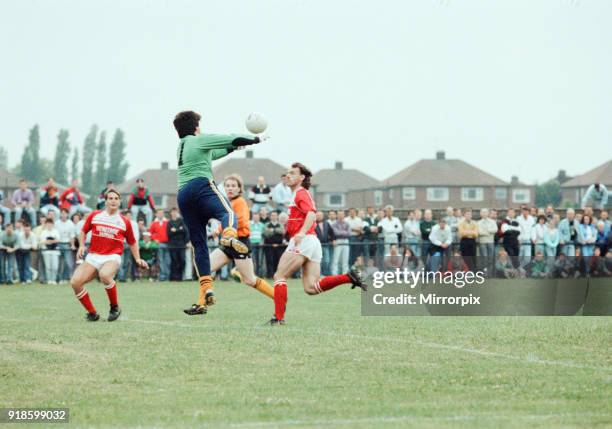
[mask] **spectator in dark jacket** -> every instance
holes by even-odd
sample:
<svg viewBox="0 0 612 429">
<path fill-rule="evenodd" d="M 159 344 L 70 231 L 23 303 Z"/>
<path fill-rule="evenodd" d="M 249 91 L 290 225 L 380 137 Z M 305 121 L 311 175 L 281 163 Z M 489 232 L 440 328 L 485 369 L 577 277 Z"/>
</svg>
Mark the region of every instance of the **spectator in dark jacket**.
<svg viewBox="0 0 612 429">
<path fill-rule="evenodd" d="M 502 222 L 500 230 L 503 237 L 503 247 L 510 257 L 514 267 L 517 268 L 519 264 L 518 258 L 519 252 L 519 243 L 518 238 L 521 231 L 520 226 L 515 217 L 515 211 L 512 209 L 508 209 L 507 216 Z"/>
<path fill-rule="evenodd" d="M 58 218 L 60 213 L 59 206 L 59 196 L 58 189 L 56 185 L 53 177 L 49 177 L 47 183 L 46 187 L 43 187 L 40 199 L 40 211 L 43 216 L 47 216 L 48 212 L 51 211 L 55 212 Z"/>
<path fill-rule="evenodd" d="M 285 233 L 285 229 L 279 221 L 278 216 L 279 218 L 278 212 L 274 211 L 270 213 L 270 220 L 267 224 L 263 232 L 265 248 L 266 269 L 268 278 L 272 278 L 277 268 L 281 256 L 284 250 L 283 244 Z"/>
<path fill-rule="evenodd" d="M 322 246 L 322 252 L 321 271 L 322 275 L 330 275 L 331 253 L 332 246 L 335 239 L 335 236 L 330 224 L 325 220 L 323 212 L 319 211 L 316 214 L 316 223 L 315 232 Z"/>
<path fill-rule="evenodd" d="M 139 213 L 142 212 L 145 216 L 147 226 L 152 222 L 153 214 L 155 210 L 155 204 L 149 190 L 145 187 L 144 179 L 140 178 L 136 180 L 137 186 L 133 189 L 128 198 L 128 204 L 127 208 L 132 212 L 133 219 L 137 221 Z"/>
<path fill-rule="evenodd" d="M 168 244 L 171 262 L 170 277 L 170 281 L 182 281 L 185 265 L 185 248 L 189 241 L 188 231 L 184 222 L 180 216 L 177 208 L 172 208 L 170 214 L 170 219 L 167 224 Z"/>
</svg>

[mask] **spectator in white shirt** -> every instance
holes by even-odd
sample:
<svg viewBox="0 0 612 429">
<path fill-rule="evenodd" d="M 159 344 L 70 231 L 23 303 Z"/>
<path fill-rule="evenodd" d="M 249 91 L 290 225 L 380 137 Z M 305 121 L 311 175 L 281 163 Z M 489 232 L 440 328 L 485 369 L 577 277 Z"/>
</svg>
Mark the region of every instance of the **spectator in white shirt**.
<svg viewBox="0 0 612 429">
<path fill-rule="evenodd" d="M 438 224 L 433 226 L 429 235 L 429 240 L 431 244 L 429 252 L 431 256 L 429 259 L 429 265 L 428 269 L 433 272 L 439 271 L 443 255 L 452 244 L 452 233 L 450 229 L 446 224 L 445 218 L 440 218 Z"/>
<path fill-rule="evenodd" d="M 531 262 L 532 248 L 532 230 L 535 224 L 535 218 L 530 215 L 530 209 L 526 206 L 522 206 L 521 213 L 516 219 L 520 229 L 520 233 L 518 237 L 519 245 L 519 253 L 520 263 L 523 268 L 526 265 Z"/>
<path fill-rule="evenodd" d="M 589 202 L 592 201 L 592 207 L 595 209 L 604 209 L 606 206 L 608 201 L 609 195 L 608 191 L 604 184 L 596 183 L 589 186 L 582 200 L 582 209 L 586 208 Z"/>
<path fill-rule="evenodd" d="M 355 208 L 349 208 L 349 215 L 346 219 L 346 221 L 349 225 L 350 229 L 349 246 L 349 266 L 353 266 L 357 257 L 363 254 L 362 249 L 361 241 L 361 237 L 363 233 L 363 228 L 364 224 L 363 219 L 357 216 L 357 212 Z"/>
<path fill-rule="evenodd" d="M 45 277 L 47 284 L 57 284 L 56 280 L 58 275 L 60 254 L 59 250 L 57 248 L 59 241 L 59 231 L 55 228 L 53 220 L 47 219 L 41 232 L 39 247 L 41 249 L 46 273 Z"/>
<path fill-rule="evenodd" d="M 23 232 L 19 233 L 17 244 L 18 250 L 16 252 L 20 283 L 31 283 L 32 279 L 32 271 L 30 265 L 31 255 L 31 251 L 37 249 L 37 239 L 33 233 L 30 225 L 26 224 L 23 228 Z"/>
<path fill-rule="evenodd" d="M 393 215 L 394 208 L 390 205 L 386 205 L 384 212 L 386 216 L 380 220 L 378 225 L 382 230 L 383 235 L 384 239 L 385 251 L 385 256 L 389 255 L 390 244 L 399 244 L 399 234 L 401 234 L 403 230 L 402 224 L 398 218 Z"/>
<path fill-rule="evenodd" d="M 258 212 L 262 206 L 270 209 L 269 204 L 271 193 L 270 187 L 265 184 L 265 180 L 263 176 L 259 176 L 257 183 L 254 187 L 252 187 L 249 193 L 249 199 L 253 202 L 251 209 L 252 212 Z"/>
<path fill-rule="evenodd" d="M 487 272 L 487 275 L 491 276 L 494 274 L 495 254 L 494 256 L 495 248 L 494 239 L 498 231 L 498 227 L 496 221 L 490 218 L 488 209 L 484 208 L 480 210 L 480 218 L 477 223 L 478 227 L 478 247 L 480 258 L 480 266 L 482 270 Z"/>
<path fill-rule="evenodd" d="M 407 219 L 404 224 L 403 233 L 403 240 L 406 246 L 410 248 L 412 252 L 417 258 L 421 256 L 421 251 L 420 240 L 421 236 L 420 225 L 420 220 L 421 213 L 419 209 L 415 211 L 410 211 Z"/>
<path fill-rule="evenodd" d="M 69 212 L 66 208 L 60 210 L 60 219 L 55 222 L 55 227 L 59 234 L 59 241 L 57 248 L 60 254 L 60 263 L 59 274 L 60 284 L 66 283 L 70 278 L 74 269 L 74 257 L 73 252 L 76 248 L 74 241 L 77 234 L 77 230 L 75 224 L 69 218 Z"/>
<path fill-rule="evenodd" d="M 537 222 L 534 226 L 531 231 L 531 240 L 535 247 L 536 252 L 541 252 L 543 255 L 546 252 L 544 239 L 547 227 L 546 224 L 547 218 L 543 215 L 539 215 L 537 218 Z"/>
<path fill-rule="evenodd" d="M 281 181 L 273 188 L 272 193 L 272 199 L 276 206 L 276 209 L 283 212 L 286 212 L 293 198 L 293 194 L 291 190 L 287 184 L 287 177 L 285 173 L 281 177 Z"/>
</svg>

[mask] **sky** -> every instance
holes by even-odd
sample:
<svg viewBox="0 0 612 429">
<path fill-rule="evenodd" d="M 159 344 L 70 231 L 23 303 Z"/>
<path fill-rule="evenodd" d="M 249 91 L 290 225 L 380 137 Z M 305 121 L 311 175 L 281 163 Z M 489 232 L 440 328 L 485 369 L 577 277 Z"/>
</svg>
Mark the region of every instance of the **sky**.
<svg viewBox="0 0 612 429">
<path fill-rule="evenodd" d="M 184 1 L 180 0 L 80 1 L 3 1 L 0 16 L 0 144 L 8 150 L 10 166 L 19 162 L 30 128 L 37 123 L 41 126 L 42 155 L 52 159 L 59 129 L 69 128 L 71 144 L 80 146 L 93 122 L 111 135 L 117 126 L 126 132 L 129 177 L 168 160 L 175 168 L 177 138 L 171 122 L 176 112 L 191 108 L 203 114 L 203 132 L 245 133 L 244 120 L 251 111 L 259 112 L 268 119 L 270 141 L 255 148 L 255 157 L 267 157 L 287 166 L 298 159 L 316 171 L 343 160 L 345 168 L 355 168 L 382 180 L 411 164 L 444 149 L 448 158 L 460 158 L 506 181 L 515 174 L 525 183 L 543 182 L 564 169 L 571 175 L 580 174 L 612 158 L 612 1 L 604 0 L 493 1 L 489 0 L 385 0 L 377 2 L 302 0 Z M 229 156 L 244 157 L 244 151 Z"/>
</svg>

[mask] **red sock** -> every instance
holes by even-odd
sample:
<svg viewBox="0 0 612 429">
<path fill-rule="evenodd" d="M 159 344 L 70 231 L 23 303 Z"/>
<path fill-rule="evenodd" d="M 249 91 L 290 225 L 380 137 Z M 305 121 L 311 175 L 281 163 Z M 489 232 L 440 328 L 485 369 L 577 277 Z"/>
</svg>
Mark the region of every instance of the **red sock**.
<svg viewBox="0 0 612 429">
<path fill-rule="evenodd" d="M 274 296 L 275 312 L 275 316 L 277 320 L 283 320 L 285 315 L 287 298 L 287 286 L 286 281 L 276 281 L 274 285 Z"/>
<path fill-rule="evenodd" d="M 77 298 L 89 313 L 95 313 L 97 312 L 94 306 L 91 301 L 88 293 L 86 289 L 83 289 L 80 293 L 76 294 Z"/>
<path fill-rule="evenodd" d="M 107 293 L 110 304 L 114 306 L 118 305 L 118 301 L 117 292 L 116 282 L 111 283 L 113 284 L 107 285 L 105 287 L 106 293 Z"/>
<path fill-rule="evenodd" d="M 315 285 L 315 288 L 319 294 L 320 293 L 330 290 L 340 285 L 344 284 L 351 283 L 351 280 L 348 274 L 341 274 L 339 275 L 332 275 L 321 278 L 319 280 Z"/>
</svg>

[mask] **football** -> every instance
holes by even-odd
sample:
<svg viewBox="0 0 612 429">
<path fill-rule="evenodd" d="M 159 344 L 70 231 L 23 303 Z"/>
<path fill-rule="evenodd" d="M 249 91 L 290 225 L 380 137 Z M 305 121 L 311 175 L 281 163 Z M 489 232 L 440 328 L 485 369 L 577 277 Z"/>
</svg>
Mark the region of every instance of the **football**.
<svg viewBox="0 0 612 429">
<path fill-rule="evenodd" d="M 248 115 L 248 116 L 245 122 L 246 127 L 248 131 L 254 134 L 259 134 L 265 131 L 267 127 L 267 122 L 265 118 L 261 114 L 257 113 L 252 113 Z"/>
</svg>

